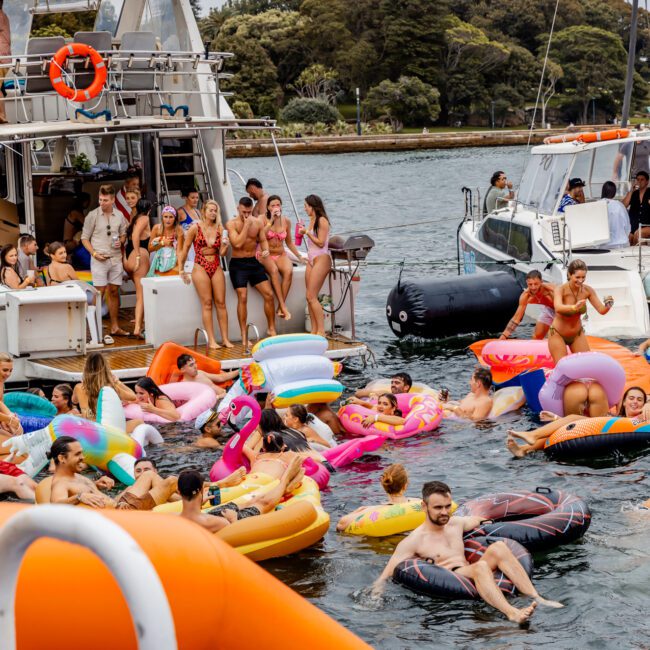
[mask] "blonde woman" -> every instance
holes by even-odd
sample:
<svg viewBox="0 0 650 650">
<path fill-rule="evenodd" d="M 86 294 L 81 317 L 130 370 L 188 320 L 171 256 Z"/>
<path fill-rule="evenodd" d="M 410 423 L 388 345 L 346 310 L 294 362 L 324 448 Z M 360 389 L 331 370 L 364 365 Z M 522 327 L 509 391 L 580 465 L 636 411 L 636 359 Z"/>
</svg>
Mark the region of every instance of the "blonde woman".
<svg viewBox="0 0 650 650">
<path fill-rule="evenodd" d="M 127 189 L 124 194 L 126 203 L 130 211 L 130 220 L 134 218 L 138 214 L 136 208 L 137 204 L 141 197 L 141 193 L 139 189 L 135 188 Z"/>
<path fill-rule="evenodd" d="M 182 252 L 179 257 L 178 264 L 179 273 L 186 284 L 190 284 L 190 275 L 184 271 L 184 265 L 191 245 L 193 245 L 195 256 L 191 277 L 202 305 L 202 322 L 208 337 L 208 348 L 213 349 L 219 348 L 214 333 L 212 310 L 213 304 L 216 306 L 217 318 L 223 346 L 234 347 L 228 338 L 228 319 L 225 301 L 225 277 L 220 264 L 220 257 L 225 255 L 228 247 L 228 240 L 224 236 L 224 230 L 222 225 L 219 204 L 213 200 L 207 200 L 204 205 L 201 214 L 201 221 L 192 224 L 186 234 Z"/>
<path fill-rule="evenodd" d="M 154 225 L 151 231 L 151 236 L 148 248 L 150 253 L 150 267 L 146 277 L 156 276 L 177 275 L 178 255 L 183 250 L 184 234 L 183 228 L 179 225 L 177 211 L 173 206 L 165 206 L 162 211 L 161 218 L 161 223 Z"/>
<path fill-rule="evenodd" d="M 72 396 L 72 404 L 79 409 L 82 417 L 95 421 L 97 413 L 97 403 L 100 391 L 104 387 L 110 387 L 114 389 L 122 402 L 135 402 L 137 398 L 136 393 L 112 375 L 110 366 L 103 355 L 98 352 L 93 352 L 87 356 L 80 383 L 75 386 Z M 127 425 L 127 432 L 133 429 L 140 421 L 132 420 Z"/>
</svg>

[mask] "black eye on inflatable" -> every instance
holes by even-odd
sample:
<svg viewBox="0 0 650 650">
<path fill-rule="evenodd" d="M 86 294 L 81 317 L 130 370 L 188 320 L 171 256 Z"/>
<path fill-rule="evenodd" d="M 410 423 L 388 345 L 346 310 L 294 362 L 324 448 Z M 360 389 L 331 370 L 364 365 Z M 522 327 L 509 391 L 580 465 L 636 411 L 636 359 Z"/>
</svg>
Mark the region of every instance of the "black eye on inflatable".
<svg viewBox="0 0 650 650">
<path fill-rule="evenodd" d="M 400 311 L 399 314 L 399 320 L 402 322 L 406 322 L 408 318 L 408 316 L 407 312 L 403 311 Z"/>
<path fill-rule="evenodd" d="M 387 316 L 390 317 L 392 314 L 392 306 L 390 305 L 388 305 L 386 309 Z"/>
<path fill-rule="evenodd" d="M 569 431 L 574 429 L 576 425 L 576 423 L 571 423 L 567 425 L 566 426 L 566 430 Z"/>
</svg>

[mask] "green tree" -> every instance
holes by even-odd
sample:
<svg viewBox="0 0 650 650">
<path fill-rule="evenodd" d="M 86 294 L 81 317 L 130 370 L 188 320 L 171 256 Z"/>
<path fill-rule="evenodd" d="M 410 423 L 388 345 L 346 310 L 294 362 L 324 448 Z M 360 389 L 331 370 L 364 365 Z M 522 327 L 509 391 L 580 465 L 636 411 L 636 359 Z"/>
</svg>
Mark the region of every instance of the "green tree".
<svg viewBox="0 0 650 650">
<path fill-rule="evenodd" d="M 304 98 L 319 99 L 327 102 L 333 105 L 338 85 L 338 74 L 335 70 L 328 68 L 321 64 L 313 64 L 302 71 L 293 86 L 299 96 Z"/>
<path fill-rule="evenodd" d="M 327 124 L 333 124 L 342 119 L 338 111 L 325 100 L 314 98 L 293 98 L 281 112 L 280 117 L 283 122 L 288 123 L 301 123 L 314 124 L 318 123 Z"/>
<path fill-rule="evenodd" d="M 60 26 L 55 24 L 50 24 L 38 28 L 31 31 L 30 36 L 31 38 L 40 37 L 53 37 L 62 36 L 65 38 L 69 38 L 70 36 L 66 30 Z"/>
<path fill-rule="evenodd" d="M 563 68 L 564 76 L 560 84 L 560 99 L 565 107 L 576 110 L 582 123 L 587 123 L 589 107 L 593 97 L 601 108 L 606 107 L 615 111 L 620 106 L 623 97 L 626 66 L 626 52 L 620 37 L 616 34 L 597 28 L 580 25 L 567 28 L 557 33 L 552 41 L 551 56 Z"/>
<path fill-rule="evenodd" d="M 425 125 L 436 121 L 440 112 L 439 93 L 437 89 L 415 77 L 401 76 L 396 83 L 386 79 L 378 85 L 370 89 L 364 102 L 364 109 L 372 117 L 385 117 L 389 120 L 394 131 L 399 131 L 405 123 L 411 125 Z"/>
</svg>

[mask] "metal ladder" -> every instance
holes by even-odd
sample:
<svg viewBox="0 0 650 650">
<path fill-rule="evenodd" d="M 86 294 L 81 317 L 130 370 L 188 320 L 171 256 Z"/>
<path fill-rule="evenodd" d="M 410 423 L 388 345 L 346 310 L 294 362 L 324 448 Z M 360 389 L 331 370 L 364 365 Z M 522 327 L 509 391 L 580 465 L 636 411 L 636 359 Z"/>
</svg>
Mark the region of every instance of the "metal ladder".
<svg viewBox="0 0 650 650">
<path fill-rule="evenodd" d="M 173 137 L 159 138 L 159 161 L 160 185 L 164 201 L 169 204 L 170 192 L 178 191 L 184 187 L 197 187 L 203 202 L 213 196 L 211 176 L 205 150 L 200 132 L 190 131 L 189 133 Z M 192 162 L 189 169 L 169 171 L 169 161 L 182 161 L 188 159 Z M 191 142 L 191 150 L 168 152 L 172 145 L 166 141 Z M 186 179 L 186 182 L 179 184 L 169 179 Z"/>
</svg>

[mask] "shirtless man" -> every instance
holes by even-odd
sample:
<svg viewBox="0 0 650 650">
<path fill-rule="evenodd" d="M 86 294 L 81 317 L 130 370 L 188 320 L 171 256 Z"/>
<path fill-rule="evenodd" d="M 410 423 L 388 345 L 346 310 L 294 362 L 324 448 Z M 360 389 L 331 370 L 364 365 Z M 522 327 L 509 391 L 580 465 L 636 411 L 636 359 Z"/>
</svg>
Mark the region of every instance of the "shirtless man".
<svg viewBox="0 0 650 650">
<path fill-rule="evenodd" d="M 178 490 L 182 498 L 183 509 L 181 516 L 201 526 L 210 532 L 215 533 L 230 524 L 242 519 L 267 513 L 273 511 L 285 494 L 295 488 L 302 478 L 304 474 L 301 467 L 303 459 L 296 455 L 289 463 L 278 484 L 270 490 L 258 494 L 254 492 L 248 495 L 247 506 L 242 508 L 231 502 L 225 504 L 212 509 L 209 514 L 202 512 L 201 508 L 205 500 L 204 496 L 204 483 L 202 475 L 197 470 L 183 470 L 178 477 Z"/>
<path fill-rule="evenodd" d="M 195 428 L 200 431 L 201 435 L 198 439 L 194 441 L 193 446 L 211 449 L 218 449 L 222 447 L 221 443 L 216 439 L 223 435 L 222 424 L 218 413 L 212 409 L 208 409 L 197 417 L 194 424 Z"/>
<path fill-rule="evenodd" d="M 390 383 L 390 392 L 395 395 L 410 392 L 413 382 L 411 376 L 404 372 L 400 372 L 391 376 Z M 349 400 L 349 403 L 364 404 L 359 398 L 364 398 L 377 397 L 385 391 L 378 389 L 372 389 L 364 388 L 356 391 L 354 397 Z"/>
<path fill-rule="evenodd" d="M 55 469 L 52 481 L 50 503 L 78 505 L 82 504 L 99 509 L 116 507 L 116 502 L 99 491 L 113 488 L 114 480 L 104 475 L 94 482 L 79 473 L 88 466 L 84 461 L 82 446 L 76 439 L 68 436 L 61 436 L 54 441 L 47 456 L 54 461 Z"/>
<path fill-rule="evenodd" d="M 136 460 L 134 467 L 135 483 L 122 492 L 117 499 L 116 508 L 124 510 L 139 510 L 148 511 L 152 510 L 157 506 L 168 502 L 181 500 L 177 492 L 177 477 L 173 476 L 163 479 L 158 473 L 155 461 L 146 457 Z"/>
<path fill-rule="evenodd" d="M 251 199 L 255 201 L 252 214 L 257 217 L 266 215 L 267 205 L 269 194 L 264 190 L 261 182 L 255 178 L 251 178 L 247 181 L 245 189 Z"/>
<path fill-rule="evenodd" d="M 257 245 L 259 244 L 262 256 L 269 256 L 268 244 L 258 219 L 252 215 L 253 203 L 249 197 L 241 197 L 238 206 L 238 215 L 226 224 L 232 249 L 232 255 L 229 265 L 229 276 L 238 298 L 237 314 L 241 333 L 242 343 L 245 349 L 249 347 L 247 335 L 247 300 L 248 284 L 252 285 L 261 295 L 264 301 L 264 311 L 267 321 L 267 336 L 276 336 L 275 323 L 275 310 L 273 292 L 268 278 L 263 267 L 255 256 Z"/>
<path fill-rule="evenodd" d="M 219 373 L 208 373 L 198 369 L 195 358 L 188 354 L 182 354 L 177 359 L 177 366 L 181 376 L 180 381 L 188 381 L 201 383 L 210 386 L 214 391 L 218 398 L 222 398 L 227 392 L 217 384 L 236 379 L 239 377 L 239 370 Z"/>
<path fill-rule="evenodd" d="M 524 317 L 528 304 L 538 304 L 542 306 L 534 331 L 533 338 L 540 340 L 545 338 L 555 317 L 554 302 L 554 296 L 555 286 L 549 283 L 544 283 L 540 271 L 532 270 L 526 276 L 527 289 L 521 294 L 517 310 L 500 337 L 501 341 L 510 338 Z"/>
<path fill-rule="evenodd" d="M 432 481 L 424 484 L 422 492 L 422 504 L 426 517 L 425 521 L 397 546 L 389 562 L 373 586 L 373 594 L 376 598 L 382 593 L 385 582 L 392 576 L 397 564 L 412 558 L 422 558 L 474 581 L 476 588 L 483 600 L 503 613 L 513 622 L 524 623 L 531 617 L 538 603 L 551 607 L 564 607 L 561 603 L 542 598 L 533 585 L 522 566 L 504 542 L 495 542 L 489 546 L 479 561 L 470 564 L 465 560 L 463 534 L 478 526 L 485 519 L 479 516 L 471 517 L 451 516 L 452 500 L 449 486 L 441 482 Z M 528 607 L 517 609 L 509 603 L 495 582 L 493 572 L 498 569 L 513 582 L 520 594 L 536 599 Z"/>
<path fill-rule="evenodd" d="M 478 421 L 487 418 L 492 408 L 493 400 L 489 393 L 492 383 L 492 378 L 491 373 L 488 369 L 481 367 L 477 367 L 473 373 L 469 383 L 470 387 L 470 392 L 459 402 L 442 400 L 442 396 L 438 397 L 443 404 L 443 410 L 445 415 L 455 415 L 458 417 Z"/>
</svg>

